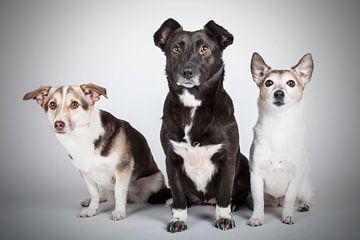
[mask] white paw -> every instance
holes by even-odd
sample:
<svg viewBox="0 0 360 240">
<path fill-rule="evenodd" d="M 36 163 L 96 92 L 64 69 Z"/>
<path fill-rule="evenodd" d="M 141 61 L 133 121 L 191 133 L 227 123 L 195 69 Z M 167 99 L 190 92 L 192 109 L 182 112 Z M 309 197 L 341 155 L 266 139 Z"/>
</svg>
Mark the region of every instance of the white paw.
<svg viewBox="0 0 360 240">
<path fill-rule="evenodd" d="M 166 205 L 168 205 L 170 207 L 174 206 L 173 205 L 173 198 L 169 198 L 171 199 L 166 200 Z"/>
<path fill-rule="evenodd" d="M 85 208 L 81 210 L 80 215 L 81 218 L 91 217 L 96 215 L 96 209 Z"/>
<path fill-rule="evenodd" d="M 112 213 L 112 217 L 111 217 L 113 221 L 117 221 L 122 220 L 126 218 L 126 213 L 124 212 L 117 211 L 113 211 Z"/>
<path fill-rule="evenodd" d="M 294 218 L 291 216 L 285 216 L 287 217 L 283 217 L 282 222 L 285 224 L 291 225 L 294 224 Z"/>
<path fill-rule="evenodd" d="M 84 207 L 88 207 L 90 203 L 91 199 L 89 198 L 85 198 L 87 199 L 83 199 L 80 203 L 81 206 Z"/>
<path fill-rule="evenodd" d="M 248 220 L 248 225 L 252 227 L 254 227 L 261 226 L 263 223 L 263 219 L 256 217 L 251 217 L 249 221 Z"/>
</svg>

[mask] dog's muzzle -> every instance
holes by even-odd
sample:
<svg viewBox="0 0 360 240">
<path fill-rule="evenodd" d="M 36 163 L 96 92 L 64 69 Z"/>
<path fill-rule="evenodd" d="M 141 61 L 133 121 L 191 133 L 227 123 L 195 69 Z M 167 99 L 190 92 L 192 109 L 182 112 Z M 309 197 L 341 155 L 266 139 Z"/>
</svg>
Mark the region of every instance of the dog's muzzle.
<svg viewBox="0 0 360 240">
<path fill-rule="evenodd" d="M 284 101 L 285 95 L 284 91 L 280 90 L 276 90 L 274 93 L 274 97 L 273 95 L 275 102 L 274 100 L 273 104 L 279 107 L 285 104 Z"/>
<path fill-rule="evenodd" d="M 199 78 L 200 77 L 196 76 L 190 78 L 186 78 L 181 76 L 179 76 L 176 83 L 178 86 L 182 86 L 187 88 L 191 88 L 197 86 L 201 85 L 200 84 Z"/>
</svg>

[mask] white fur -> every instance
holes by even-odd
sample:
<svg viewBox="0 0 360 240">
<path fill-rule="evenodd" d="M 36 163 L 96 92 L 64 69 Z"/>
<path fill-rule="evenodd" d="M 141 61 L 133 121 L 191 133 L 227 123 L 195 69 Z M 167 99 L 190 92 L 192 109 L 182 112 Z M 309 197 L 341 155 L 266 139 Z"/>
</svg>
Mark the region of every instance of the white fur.
<svg viewBox="0 0 360 240">
<path fill-rule="evenodd" d="M 216 171 L 217 170 L 214 164 L 210 160 L 213 155 L 221 149 L 222 144 L 211 145 L 203 146 L 193 146 L 186 142 L 179 142 L 171 141 L 172 146 L 173 145 L 175 153 L 176 153 L 184 159 L 184 169 L 187 175 L 194 183 L 198 191 L 206 192 L 206 187 L 209 182 Z"/>
<path fill-rule="evenodd" d="M 174 209 L 173 207 L 172 212 L 172 217 L 171 221 L 182 221 L 186 223 L 187 219 L 187 208 L 183 209 Z"/>
<path fill-rule="evenodd" d="M 231 209 L 230 205 L 226 207 L 220 207 L 217 205 L 216 204 L 215 216 L 216 220 L 223 218 L 230 219 L 232 219 L 231 210 Z"/>
<path fill-rule="evenodd" d="M 195 115 L 197 107 L 201 106 L 201 101 L 195 98 L 195 96 L 191 94 L 186 90 L 184 90 L 182 95 L 178 95 L 180 100 L 186 107 L 192 107 L 190 115 L 191 119 L 190 124 L 185 126 L 184 132 L 185 136 L 184 138 L 186 142 L 178 142 L 170 140 L 175 152 L 184 159 L 184 169 L 189 178 L 193 181 L 198 191 L 206 192 L 206 187 L 209 182 L 216 171 L 217 170 L 214 164 L 210 160 L 213 155 L 221 149 L 222 144 L 209 145 L 205 146 L 191 146 L 191 140 L 189 134 L 193 124 L 193 119 Z"/>
<path fill-rule="evenodd" d="M 266 108 L 260 98 L 258 102 L 259 112 L 259 117 L 254 129 L 254 138 L 250 155 L 251 181 L 251 187 L 254 204 L 254 211 L 248 225 L 257 226 L 262 224 L 264 215 L 264 192 L 276 198 L 285 196 L 283 214 L 283 220 L 292 219 L 294 205 L 296 198 L 301 201 L 310 204 L 311 196 L 305 193 L 311 192 L 310 185 L 306 184 L 305 174 L 308 167 L 308 161 L 305 149 L 305 130 L 303 118 L 303 101 L 296 102 L 284 108 Z"/>
<path fill-rule="evenodd" d="M 195 86 L 199 86 L 200 84 L 200 82 L 199 75 L 192 77 L 190 81 L 189 79 L 183 77 L 180 75 L 178 75 L 178 78 L 176 83 L 178 86 L 182 86 L 187 88 L 191 88 Z"/>
<path fill-rule="evenodd" d="M 120 156 L 119 152 L 113 153 L 106 157 L 101 156 L 99 150 L 95 150 L 94 145 L 94 140 L 98 138 L 104 131 L 101 124 L 99 110 L 94 109 L 93 120 L 91 124 L 87 127 L 75 128 L 72 132 L 65 134 L 56 134 L 57 137 L 70 155 L 71 155 L 74 166 L 85 173 L 99 185 L 109 190 L 114 190 L 114 185 L 112 179 L 114 177 L 114 172 Z"/>
</svg>

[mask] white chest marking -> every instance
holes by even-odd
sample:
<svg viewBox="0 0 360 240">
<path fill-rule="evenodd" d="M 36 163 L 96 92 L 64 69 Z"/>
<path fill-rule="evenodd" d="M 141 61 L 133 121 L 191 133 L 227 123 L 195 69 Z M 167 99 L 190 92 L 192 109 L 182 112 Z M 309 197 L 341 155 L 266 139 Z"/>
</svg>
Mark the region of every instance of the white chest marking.
<svg viewBox="0 0 360 240">
<path fill-rule="evenodd" d="M 184 169 L 187 175 L 194 183 L 198 191 L 206 192 L 206 187 L 209 182 L 216 171 L 217 170 L 215 166 L 211 161 L 211 157 L 221 149 L 222 144 L 218 144 L 205 146 L 192 146 L 188 143 L 184 142 L 177 142 L 170 140 L 170 141 L 174 148 L 175 153 L 182 157 L 184 162 Z"/>
<path fill-rule="evenodd" d="M 120 152 L 115 152 L 105 157 L 100 155 L 100 149 L 95 149 L 94 144 L 94 140 L 98 138 L 104 131 L 98 119 L 96 119 L 93 124 L 92 128 L 82 129 L 76 130 L 75 129 L 73 133 L 64 135 L 60 134 L 56 134 L 59 140 L 65 148 L 72 158 L 72 162 L 77 169 L 87 172 L 90 177 L 98 184 L 107 188 L 113 189 L 113 181 L 112 179 L 121 154 Z"/>
<path fill-rule="evenodd" d="M 188 90 L 184 90 L 183 93 L 184 94 L 179 95 L 179 98 L 185 107 L 191 107 L 190 117 L 191 119 L 189 124 L 185 126 L 184 131 L 184 138 L 189 144 L 191 141 L 189 135 L 189 133 L 193 125 L 193 118 L 194 118 L 197 107 L 201 106 L 201 101 L 195 98 L 195 96 L 189 93 Z"/>
</svg>

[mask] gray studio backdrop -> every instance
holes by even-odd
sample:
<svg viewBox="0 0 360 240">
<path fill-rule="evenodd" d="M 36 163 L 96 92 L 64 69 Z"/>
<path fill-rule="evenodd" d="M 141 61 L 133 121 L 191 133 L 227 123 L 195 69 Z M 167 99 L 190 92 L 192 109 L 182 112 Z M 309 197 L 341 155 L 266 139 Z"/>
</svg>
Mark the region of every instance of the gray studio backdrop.
<svg viewBox="0 0 360 240">
<path fill-rule="evenodd" d="M 197 30 L 213 19 L 234 34 L 234 44 L 225 49 L 224 56 L 226 74 L 225 87 L 233 100 L 240 129 L 241 148 L 247 157 L 252 139 L 252 129 L 257 118 L 256 102 L 258 90 L 251 78 L 249 64 L 252 53 L 257 50 L 272 68 L 286 69 L 293 65 L 307 52 L 312 53 L 315 63 L 314 80 L 305 88 L 307 136 L 307 146 L 312 165 L 311 178 L 317 191 L 317 202 L 320 207 L 324 198 L 339 202 L 337 212 L 345 211 L 354 214 L 344 218 L 343 224 L 349 226 L 339 229 L 328 227 L 339 235 L 327 233 L 329 237 L 340 236 L 359 236 L 355 216 L 359 211 L 356 204 L 359 193 L 360 134 L 359 130 L 360 50 L 360 4 L 356 1 L 169 1 L 15 1 L 0 1 L 0 81 L 1 115 L 0 204 L 2 213 L 0 217 L 0 236 L 56 239 L 69 239 L 94 236 L 84 223 L 78 219 L 78 203 L 87 193 L 78 173 L 69 160 L 66 153 L 55 137 L 41 109 L 33 102 L 25 102 L 21 100 L 24 93 L 43 85 L 59 85 L 91 82 L 107 87 L 109 99 L 101 99 L 98 106 L 129 122 L 146 136 L 156 160 L 161 169 L 165 171 L 164 155 L 160 145 L 159 135 L 163 102 L 168 90 L 164 72 L 165 58 L 161 50 L 154 46 L 152 36 L 164 20 L 170 17 L 174 18 L 187 30 Z M 167 208 L 157 207 L 163 213 L 153 231 L 157 232 L 165 239 L 171 237 L 165 233 L 164 227 L 171 213 Z M 220 234 L 211 227 L 213 208 L 205 209 L 212 214 L 207 218 L 201 218 L 199 222 L 208 222 L 203 226 L 202 233 Z M 114 226 L 109 220 L 110 209 L 88 223 Z M 132 219 L 151 224 L 151 216 L 141 219 L 142 210 L 133 210 L 128 222 Z M 253 231 L 244 225 L 251 212 L 239 219 L 239 232 L 231 232 L 240 238 L 242 230 Z M 138 230 L 129 222 L 127 234 L 135 239 Z M 80 233 L 65 224 L 74 221 L 82 227 Z M 316 211 L 301 220 L 305 222 L 317 215 Z M 198 234 L 195 225 L 190 232 L 187 238 Z M 111 231 L 98 229 L 105 236 L 111 237 Z M 321 219 L 315 223 L 315 227 L 323 226 Z M 275 219 L 274 226 L 282 225 Z M 127 223 L 116 223 L 119 228 Z M 334 210 L 323 208 L 320 212 Z M 289 234 L 295 239 L 296 234 Z"/>
</svg>

